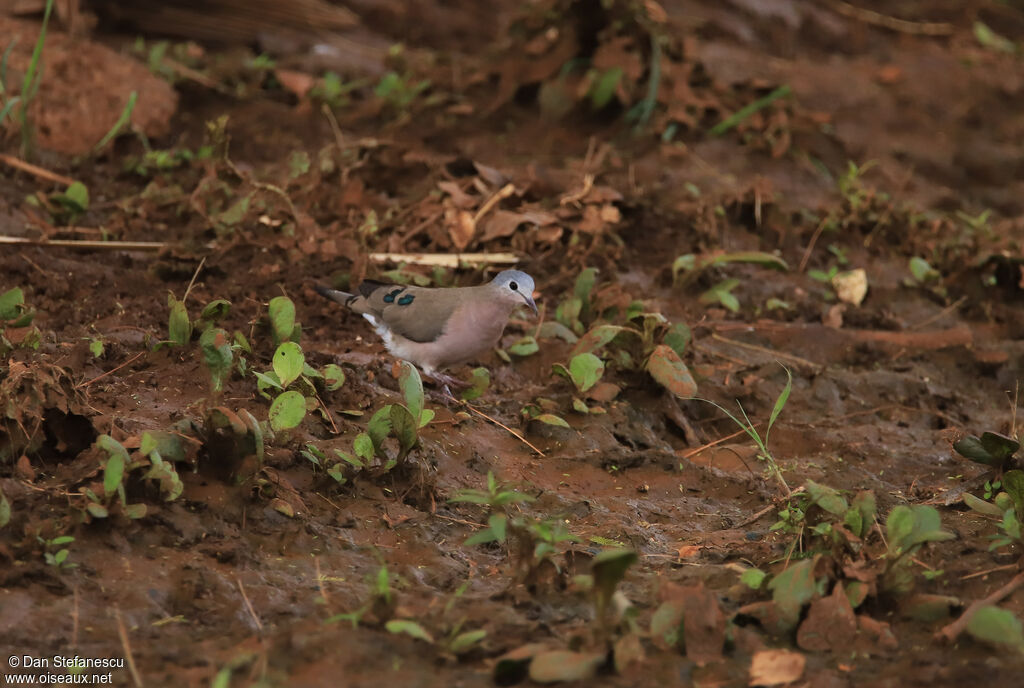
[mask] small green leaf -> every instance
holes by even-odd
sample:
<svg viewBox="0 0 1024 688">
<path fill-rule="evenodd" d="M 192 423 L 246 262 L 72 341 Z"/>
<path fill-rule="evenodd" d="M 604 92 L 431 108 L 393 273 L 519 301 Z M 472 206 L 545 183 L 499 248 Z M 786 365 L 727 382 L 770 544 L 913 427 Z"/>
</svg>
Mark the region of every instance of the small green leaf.
<svg viewBox="0 0 1024 688">
<path fill-rule="evenodd" d="M 534 419 L 549 425 L 566 428 L 571 428 L 567 421 L 557 415 L 549 413 L 543 413 L 536 416 Z"/>
<path fill-rule="evenodd" d="M 231 303 L 224 299 L 215 299 L 206 305 L 200 315 L 200 319 L 214 323 L 218 322 L 229 314 L 231 307 Z"/>
<path fill-rule="evenodd" d="M 21 288 L 16 287 L 7 291 L 0 295 L 0 320 L 13 320 L 21 313 L 24 303 L 24 296 Z"/>
<path fill-rule="evenodd" d="M 615 94 L 617 88 L 623 74 L 623 69 L 620 67 L 614 67 L 603 72 L 595 79 L 590 88 L 589 93 L 591 104 L 594 110 L 599 110 L 605 107 L 611 100 Z"/>
<path fill-rule="evenodd" d="M 299 425 L 306 414 L 306 401 L 302 394 L 294 390 L 284 392 L 275 399 L 270 408 L 269 413 L 270 424 L 274 431 L 290 429 Z"/>
<path fill-rule="evenodd" d="M 817 505 L 829 513 L 839 516 L 845 516 L 849 508 L 845 499 L 840 495 L 839 491 L 825 485 L 818 484 L 812 480 L 808 479 L 805 484 L 806 489 L 811 498 L 811 502 Z"/>
<path fill-rule="evenodd" d="M 663 343 L 670 347 L 678 356 L 682 357 L 692 338 L 692 334 L 690 328 L 686 325 L 682 323 L 673 324 L 664 337 Z"/>
<path fill-rule="evenodd" d="M 421 378 L 417 369 L 411 362 L 400 360 L 401 371 L 399 375 L 399 384 L 403 394 L 407 409 L 418 426 L 424 407 L 424 392 Z"/>
<path fill-rule="evenodd" d="M 752 590 L 759 590 L 767 574 L 759 569 L 755 568 L 747 568 L 740 577 L 741 582 Z"/>
<path fill-rule="evenodd" d="M 87 511 L 95 518 L 107 518 L 109 515 L 108 509 L 101 504 L 93 502 L 89 502 L 86 507 Z"/>
<path fill-rule="evenodd" d="M 417 444 L 417 430 L 419 426 L 419 422 L 407 408 L 400 404 L 392 404 L 390 408 L 390 419 L 392 430 L 399 442 L 400 450 L 400 458 L 405 456 Z"/>
<path fill-rule="evenodd" d="M 967 629 L 970 634 L 979 640 L 998 646 L 1009 646 L 1019 651 L 1024 651 L 1024 629 L 1020 620 L 1011 612 L 992 605 L 986 605 L 976 610 L 969 622 Z"/>
<path fill-rule="evenodd" d="M 279 296 L 270 300 L 268 310 L 275 343 L 279 344 L 291 340 L 296 326 L 295 319 L 295 306 L 291 299 L 285 296 Z"/>
<path fill-rule="evenodd" d="M 359 433 L 353 442 L 353 450 L 358 456 L 367 461 L 371 461 L 374 457 L 375 451 L 371 437 L 366 433 Z"/>
<path fill-rule="evenodd" d="M 539 346 L 535 338 L 531 334 L 523 337 L 513 344 L 508 347 L 507 351 L 512 354 L 518 356 L 523 357 L 531 355 L 535 353 L 539 350 Z"/>
<path fill-rule="evenodd" d="M 886 522 L 886 530 L 890 555 L 895 558 L 912 551 L 925 542 L 935 542 L 953 539 L 955 536 L 951 533 L 941 530 L 941 516 L 936 508 L 926 505 L 899 506 L 892 508 Z"/>
<path fill-rule="evenodd" d="M 387 622 L 385 626 L 388 631 L 393 634 L 399 634 L 404 633 L 413 637 L 424 641 L 428 643 L 433 643 L 434 641 L 430 634 L 416 621 L 404 619 L 394 619 Z"/>
<path fill-rule="evenodd" d="M 64 200 L 68 201 L 73 205 L 75 210 L 83 212 L 89 208 L 89 193 L 87 187 L 82 183 L 78 181 L 74 181 L 71 185 L 69 185 L 63 194 Z"/>
<path fill-rule="evenodd" d="M 604 362 L 592 353 L 587 352 L 573 356 L 569 364 L 569 373 L 574 384 L 580 392 L 585 392 L 594 386 L 601 378 L 605 370 Z"/>
<path fill-rule="evenodd" d="M 183 302 L 179 301 L 172 296 L 174 295 L 169 295 L 168 300 L 168 304 L 170 309 L 169 320 L 169 341 L 176 346 L 184 346 L 190 341 L 192 332 L 192 324 L 189 318 L 187 310 Z"/>
<path fill-rule="evenodd" d="M 378 453 L 382 452 L 383 444 L 384 440 L 390 435 L 392 429 L 391 420 L 391 409 L 392 405 L 385 405 L 373 414 L 367 426 L 367 433 L 372 441 L 374 449 Z"/>
<path fill-rule="evenodd" d="M 92 339 L 89 344 L 89 349 L 93 356 L 97 358 L 102 357 L 104 353 L 104 342 L 100 339 Z"/>
<path fill-rule="evenodd" d="M 334 391 L 342 387 L 347 379 L 343 369 L 335 363 L 326 365 L 322 374 L 326 384 L 328 391 Z"/>
<path fill-rule="evenodd" d="M 909 259 L 909 269 L 914 279 L 919 283 L 925 283 L 939 278 L 940 274 L 924 259 L 916 256 Z"/>
<path fill-rule="evenodd" d="M 282 386 L 286 388 L 302 374 L 305 360 L 301 347 L 294 342 L 286 341 L 278 346 L 273 357 L 273 368 Z"/>
<path fill-rule="evenodd" d="M 471 374 L 471 386 L 461 394 L 462 398 L 467 401 L 475 399 L 483 395 L 489 387 L 491 379 L 488 369 L 483 367 L 474 368 Z"/>
<path fill-rule="evenodd" d="M 456 636 L 451 642 L 449 646 L 449 651 L 456 655 L 462 654 L 468 651 L 481 642 L 487 635 L 487 631 L 483 629 L 464 632 Z"/>
</svg>

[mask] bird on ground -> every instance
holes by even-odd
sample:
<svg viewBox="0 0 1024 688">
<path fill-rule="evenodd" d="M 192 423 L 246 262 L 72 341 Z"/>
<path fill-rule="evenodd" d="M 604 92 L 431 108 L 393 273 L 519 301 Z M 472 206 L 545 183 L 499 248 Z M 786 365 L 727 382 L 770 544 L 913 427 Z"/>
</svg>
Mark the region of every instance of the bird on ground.
<svg viewBox="0 0 1024 688">
<path fill-rule="evenodd" d="M 535 287 L 533 278 L 524 272 L 516 270 L 501 271 L 490 283 L 472 287 L 432 288 L 391 284 L 365 279 L 354 294 L 315 285 L 318 293 L 360 314 L 373 325 L 391 354 L 414 364 L 429 376 L 441 382 L 450 397 L 449 384 L 466 386 L 440 371 L 452 366 L 467 362 L 496 346 L 512 312 L 519 306 L 526 305 L 537 314 L 537 307 L 532 296 Z"/>
</svg>

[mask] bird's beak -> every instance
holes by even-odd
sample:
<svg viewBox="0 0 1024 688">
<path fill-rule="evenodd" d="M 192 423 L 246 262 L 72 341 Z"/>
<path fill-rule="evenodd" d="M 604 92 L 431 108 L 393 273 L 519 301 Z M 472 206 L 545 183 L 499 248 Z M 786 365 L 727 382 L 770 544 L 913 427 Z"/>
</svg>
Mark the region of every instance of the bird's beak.
<svg viewBox="0 0 1024 688">
<path fill-rule="evenodd" d="M 532 296 L 533 295 L 529 295 L 523 294 L 523 297 L 526 304 L 531 308 L 535 315 L 539 314 L 538 308 Z"/>
</svg>

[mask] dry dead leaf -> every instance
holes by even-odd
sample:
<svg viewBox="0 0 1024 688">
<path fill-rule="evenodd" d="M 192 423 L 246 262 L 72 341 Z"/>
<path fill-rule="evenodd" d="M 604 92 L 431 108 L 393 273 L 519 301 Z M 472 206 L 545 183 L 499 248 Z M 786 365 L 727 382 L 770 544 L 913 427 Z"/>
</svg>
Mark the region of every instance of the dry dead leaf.
<svg viewBox="0 0 1024 688">
<path fill-rule="evenodd" d="M 832 285 L 836 290 L 839 300 L 843 302 L 858 306 L 864 301 L 868 288 L 867 276 L 864 269 L 859 268 L 854 270 L 838 273 L 831 280 Z"/>
<path fill-rule="evenodd" d="M 467 210 L 456 210 L 452 208 L 445 211 L 445 222 L 451 242 L 454 247 L 457 251 L 463 251 L 470 243 L 473 239 L 476 231 L 476 225 L 473 214 Z"/>
<path fill-rule="evenodd" d="M 300 71 L 284 69 L 276 69 L 273 73 L 284 89 L 294 94 L 300 101 L 304 100 L 316 81 L 312 75 Z"/>
<path fill-rule="evenodd" d="M 749 686 L 771 686 L 787 684 L 797 680 L 802 676 L 806 663 L 806 658 L 802 653 L 783 650 L 764 650 L 756 653 L 753 657 L 749 673 Z"/>
</svg>

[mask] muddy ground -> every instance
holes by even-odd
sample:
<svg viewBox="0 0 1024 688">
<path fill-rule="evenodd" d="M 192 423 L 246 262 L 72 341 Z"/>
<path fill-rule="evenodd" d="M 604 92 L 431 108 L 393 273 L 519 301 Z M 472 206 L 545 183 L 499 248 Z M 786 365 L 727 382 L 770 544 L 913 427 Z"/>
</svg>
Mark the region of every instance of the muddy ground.
<svg viewBox="0 0 1024 688">
<path fill-rule="evenodd" d="M 998 469 L 962 457 L 952 443 L 984 432 L 1017 433 L 1017 391 L 1024 363 L 1024 14 L 1011 3 L 510 3 L 482 18 L 472 4 L 361 7 L 369 45 L 407 42 L 330 90 L 324 67 L 292 44 L 265 49 L 278 63 L 253 62 L 262 50 L 174 40 L 165 60 L 100 12 L 97 27 L 69 38 L 52 25 L 35 117 L 36 150 L 25 152 L 18 125 L 9 121 L 2 151 L 85 184 L 88 203 L 61 196 L 66 184 L 0 165 L 0 234 L 34 240 L 160 242 L 160 246 L 0 244 L 0 293 L 22 288 L 32 322 L 0 322 L 0 481 L 10 521 L 0 528 L 0 644 L 10 655 L 131 658 L 112 672 L 114 685 L 484 686 L 584 676 L 589 685 L 951 686 L 985 677 L 992 685 L 1014 685 L 1023 666 L 1012 623 L 991 644 L 958 628 L 940 636 L 972 604 L 1017 579 L 1020 541 L 989 551 L 1000 517 L 967 509 L 964 492 L 991 500 Z M 361 469 L 340 460 L 385 404 L 404 404 L 397 367 L 363 320 L 311 290 L 317 282 L 344 288 L 364 278 L 426 280 L 431 285 L 478 284 L 495 269 L 469 264 L 455 270 L 372 258 L 371 253 L 514 253 L 533 275 L 544 325 L 518 313 L 504 333 L 505 357 L 489 353 L 490 387 L 470 403 L 491 419 L 448 403 L 428 380 L 426 404 L 436 415 L 394 466 L 395 439 Z M 270 400 L 251 371 L 268 372 L 276 346 L 270 299 L 286 296 L 294 303 L 305 361 L 316 371 L 340 365 L 346 380 L 336 390 L 321 379 L 303 387 L 310 409 L 296 428 L 269 426 Z M 214 390 L 198 327 L 175 346 L 169 293 L 196 322 L 207 303 L 230 301 L 230 312 L 210 327 L 244 335 L 222 390 Z M 791 373 L 791 391 L 769 433 L 778 473 L 725 413 L 648 373 L 648 356 L 680 356 L 700 396 L 738 414 L 737 401 L 762 434 Z M 634 607 L 602 624 L 586 581 L 599 551 L 633 550 L 638 556 L 618 588 Z M 551 370 L 581 351 L 575 336 L 607 323 L 649 333 L 626 333 L 594 350 L 606 365 L 599 385 L 583 391 Z M 894 553 L 886 518 L 899 506 L 933 507 L 947 537 Z M 20 85 L 40 18 L 1 18 Z M 488 474 L 534 500 L 492 507 L 449 499 L 487 486 Z M 91 153 L 131 92 L 140 93 L 132 130 Z M 511 519 L 508 542 L 464 544 L 498 513 Z M 577 319 L 568 300 L 585 268 L 598 268 Z M 674 275 L 675 260 L 760 253 Z M 877 511 L 855 526 L 841 513 L 869 490 Z M 121 493 L 106 483 L 118 444 L 129 454 Z M 153 477 L 152 436 L 180 482 Z M 844 506 L 805 496 L 820 484 L 839 490 Z M 864 298 L 843 288 L 842 274 L 863 270 Z M 1024 593 L 990 601 L 1021 618 Z M 508 674 L 503 654 L 538 642 Z M 769 575 L 757 589 L 740 581 L 754 567 Z M 759 660 L 780 659 L 762 679 L 750 678 Z M 761 98 L 773 97 L 714 133 L 723 121 Z"/>
</svg>

